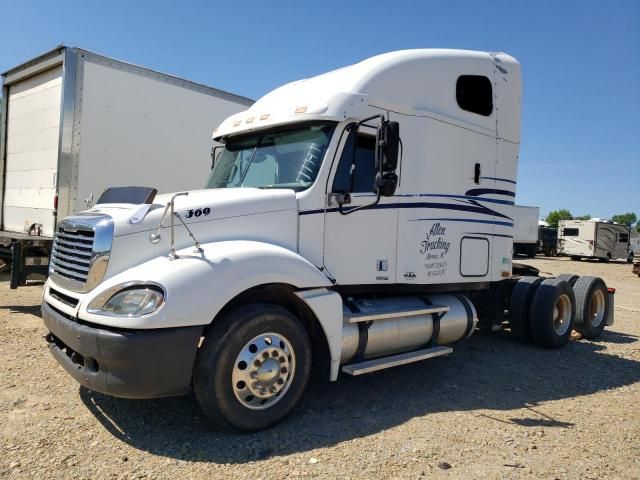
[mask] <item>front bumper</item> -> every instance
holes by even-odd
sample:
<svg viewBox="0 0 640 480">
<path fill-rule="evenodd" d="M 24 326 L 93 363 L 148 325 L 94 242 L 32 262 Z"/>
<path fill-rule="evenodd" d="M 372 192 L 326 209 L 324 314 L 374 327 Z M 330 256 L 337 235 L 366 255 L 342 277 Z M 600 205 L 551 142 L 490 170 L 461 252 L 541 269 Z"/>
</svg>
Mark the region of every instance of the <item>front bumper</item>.
<svg viewBox="0 0 640 480">
<path fill-rule="evenodd" d="M 152 398 L 179 395 L 190 390 L 193 366 L 198 345 L 204 326 L 198 326 L 144 330 L 106 329 L 79 323 L 69 316 L 54 308 L 45 301 L 42 305 L 42 317 L 50 333 L 45 337 L 52 355 L 74 379 L 87 388 L 116 397 L 135 398 Z"/>
</svg>

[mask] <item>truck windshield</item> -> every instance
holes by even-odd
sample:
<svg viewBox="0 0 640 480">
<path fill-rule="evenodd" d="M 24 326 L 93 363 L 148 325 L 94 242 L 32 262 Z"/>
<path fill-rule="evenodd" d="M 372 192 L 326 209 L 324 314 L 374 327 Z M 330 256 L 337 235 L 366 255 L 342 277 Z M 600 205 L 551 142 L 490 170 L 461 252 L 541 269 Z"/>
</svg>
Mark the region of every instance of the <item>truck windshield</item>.
<svg viewBox="0 0 640 480">
<path fill-rule="evenodd" d="M 298 191 L 304 190 L 312 185 L 317 175 L 335 127 L 335 122 L 314 122 L 266 131 L 229 139 L 226 143 L 223 150 L 218 156 L 207 183 L 207 188 L 236 188 L 245 187 L 268 188 L 289 188 Z"/>
</svg>

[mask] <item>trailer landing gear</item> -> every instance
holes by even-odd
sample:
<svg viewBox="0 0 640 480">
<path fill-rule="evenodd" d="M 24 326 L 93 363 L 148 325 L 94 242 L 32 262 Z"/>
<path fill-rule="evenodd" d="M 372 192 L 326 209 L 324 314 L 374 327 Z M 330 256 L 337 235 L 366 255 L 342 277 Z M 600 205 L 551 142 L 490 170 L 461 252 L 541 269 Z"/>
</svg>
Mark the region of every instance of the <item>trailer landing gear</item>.
<svg viewBox="0 0 640 480">
<path fill-rule="evenodd" d="M 37 274 L 46 277 L 48 273 L 48 265 L 49 261 L 48 252 L 48 241 L 32 240 L 15 240 L 8 246 L 4 246 L 0 247 L 0 257 L 8 263 L 11 267 L 10 288 L 15 289 L 20 286 L 26 285 L 28 277 L 33 274 Z"/>
</svg>

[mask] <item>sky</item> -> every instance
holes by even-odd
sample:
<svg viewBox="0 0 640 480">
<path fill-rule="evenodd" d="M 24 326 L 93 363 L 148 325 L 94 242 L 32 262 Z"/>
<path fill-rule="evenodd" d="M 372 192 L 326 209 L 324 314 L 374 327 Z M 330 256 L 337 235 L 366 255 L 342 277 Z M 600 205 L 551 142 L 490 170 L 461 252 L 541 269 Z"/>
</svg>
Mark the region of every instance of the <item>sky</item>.
<svg viewBox="0 0 640 480">
<path fill-rule="evenodd" d="M 4 71 L 60 44 L 75 46 L 256 99 L 281 84 L 341 67 L 383 52 L 409 48 L 455 48 L 506 52 L 520 60 L 523 74 L 522 128 L 516 203 L 539 206 L 542 216 L 554 209 L 565 208 L 575 214 L 606 218 L 617 213 L 632 211 L 640 217 L 640 0 L 578 1 L 486 0 L 374 2 L 362 0 L 309 2 L 299 1 L 117 1 L 59 1 L 0 0 L 0 71 Z"/>
</svg>

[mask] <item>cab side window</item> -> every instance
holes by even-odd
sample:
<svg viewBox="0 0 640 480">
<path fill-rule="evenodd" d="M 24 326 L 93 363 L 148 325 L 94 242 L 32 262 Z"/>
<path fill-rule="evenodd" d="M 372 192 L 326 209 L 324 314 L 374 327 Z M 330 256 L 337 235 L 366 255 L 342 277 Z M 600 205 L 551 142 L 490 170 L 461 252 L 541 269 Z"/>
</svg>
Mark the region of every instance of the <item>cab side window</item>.
<svg viewBox="0 0 640 480">
<path fill-rule="evenodd" d="M 337 168 L 333 183 L 332 192 L 337 193 L 371 193 L 375 192 L 374 185 L 376 172 L 375 163 L 375 136 L 358 133 L 351 133 L 345 145 Z M 354 157 L 354 147 L 355 149 L 355 160 Z"/>
</svg>

